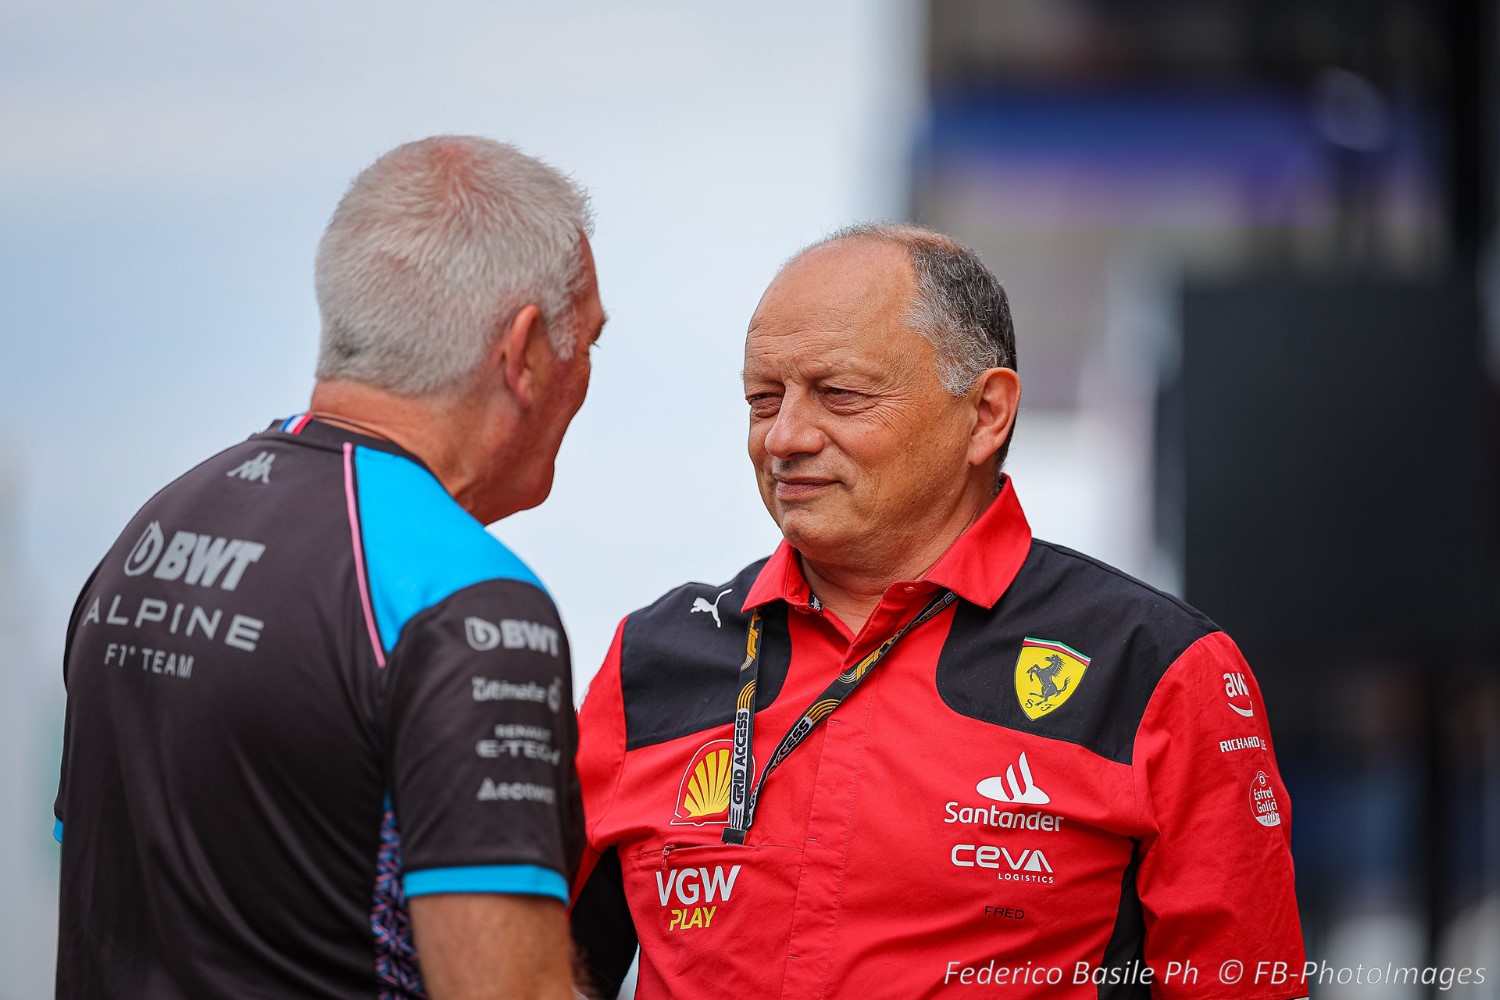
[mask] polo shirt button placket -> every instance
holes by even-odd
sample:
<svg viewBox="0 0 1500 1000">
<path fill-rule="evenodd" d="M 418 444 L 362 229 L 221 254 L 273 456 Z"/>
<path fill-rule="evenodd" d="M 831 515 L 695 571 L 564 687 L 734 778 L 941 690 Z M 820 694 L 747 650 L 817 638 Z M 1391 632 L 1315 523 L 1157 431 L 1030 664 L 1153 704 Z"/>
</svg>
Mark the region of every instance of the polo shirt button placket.
<svg viewBox="0 0 1500 1000">
<path fill-rule="evenodd" d="M 851 805 L 856 795 L 865 730 L 870 723 L 873 706 L 867 699 L 876 692 L 870 691 L 853 698 L 825 721 L 822 751 L 819 757 L 804 847 L 804 860 L 794 907 L 790 940 L 798 953 L 790 955 L 781 995 L 786 1000 L 825 995 L 827 984 L 821 979 L 829 971 L 842 901 L 839 890 L 852 819 Z M 851 655 L 841 669 L 846 669 L 859 661 Z"/>
</svg>

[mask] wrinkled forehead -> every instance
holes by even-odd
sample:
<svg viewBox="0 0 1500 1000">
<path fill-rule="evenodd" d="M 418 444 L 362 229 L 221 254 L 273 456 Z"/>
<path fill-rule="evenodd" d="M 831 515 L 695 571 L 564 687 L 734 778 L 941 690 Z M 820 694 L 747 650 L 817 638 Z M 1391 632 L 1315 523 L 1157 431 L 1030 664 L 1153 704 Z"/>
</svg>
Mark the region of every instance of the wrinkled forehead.
<svg viewBox="0 0 1500 1000">
<path fill-rule="evenodd" d="M 751 319 L 747 336 L 747 350 L 757 335 L 841 331 L 851 333 L 904 321 L 915 286 L 915 276 L 906 250 L 898 245 L 881 241 L 858 239 L 816 246 L 786 264 L 767 287 Z"/>
<path fill-rule="evenodd" d="M 914 365 L 932 365 L 932 346 L 910 324 L 910 303 L 915 278 L 902 248 L 880 246 L 875 253 L 821 253 L 814 260 L 811 253 L 788 265 L 767 290 L 750 324 L 745 343 L 744 380 L 780 383 L 860 376 L 873 385 Z"/>
</svg>

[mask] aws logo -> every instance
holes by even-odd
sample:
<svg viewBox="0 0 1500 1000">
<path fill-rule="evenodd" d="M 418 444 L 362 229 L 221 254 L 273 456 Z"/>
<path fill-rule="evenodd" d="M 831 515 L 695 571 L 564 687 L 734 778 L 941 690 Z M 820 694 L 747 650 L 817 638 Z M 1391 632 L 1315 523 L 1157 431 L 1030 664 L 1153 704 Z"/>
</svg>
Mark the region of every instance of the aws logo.
<svg viewBox="0 0 1500 1000">
<path fill-rule="evenodd" d="M 713 823 L 727 823 L 731 789 L 731 768 L 733 752 L 733 740 L 719 739 L 704 744 L 691 758 L 682 777 L 671 824 L 701 826 Z M 756 765 L 751 757 L 749 783 L 753 785 Z"/>
<path fill-rule="evenodd" d="M 1223 672 L 1224 688 L 1228 707 L 1237 714 L 1245 718 L 1253 718 L 1255 714 L 1253 700 L 1243 672 Z M 1235 703 L 1235 699 L 1241 699 L 1246 703 L 1244 707 Z"/>
</svg>

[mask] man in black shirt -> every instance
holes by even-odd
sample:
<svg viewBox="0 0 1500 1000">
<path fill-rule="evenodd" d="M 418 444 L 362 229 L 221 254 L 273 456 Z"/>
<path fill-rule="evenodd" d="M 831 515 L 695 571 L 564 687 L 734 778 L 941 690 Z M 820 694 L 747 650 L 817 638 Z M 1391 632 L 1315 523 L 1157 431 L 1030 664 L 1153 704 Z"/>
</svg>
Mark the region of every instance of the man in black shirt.
<svg viewBox="0 0 1500 1000">
<path fill-rule="evenodd" d="M 335 212 L 319 248 L 316 279 L 324 329 L 312 406 L 191 469 L 146 503 L 99 564 L 74 607 L 65 658 L 68 712 L 55 832 L 63 847 L 57 994 L 60 998 L 349 997 L 571 997 L 565 904 L 582 845 L 568 646 L 556 609 L 536 575 L 483 527 L 546 498 L 560 441 L 588 388 L 590 348 L 604 324 L 592 263 L 586 195 L 563 175 L 507 145 L 451 135 L 409 144 L 388 153 L 357 178 Z"/>
</svg>

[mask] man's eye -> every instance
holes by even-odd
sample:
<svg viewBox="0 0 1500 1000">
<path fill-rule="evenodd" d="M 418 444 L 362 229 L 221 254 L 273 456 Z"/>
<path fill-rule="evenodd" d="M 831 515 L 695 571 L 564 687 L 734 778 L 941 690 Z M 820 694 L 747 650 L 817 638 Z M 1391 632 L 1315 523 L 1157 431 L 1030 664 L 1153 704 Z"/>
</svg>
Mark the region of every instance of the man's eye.
<svg viewBox="0 0 1500 1000">
<path fill-rule="evenodd" d="M 761 393 L 747 396 L 746 399 L 753 415 L 765 415 L 773 413 L 779 408 L 779 396 L 771 393 Z"/>
</svg>

